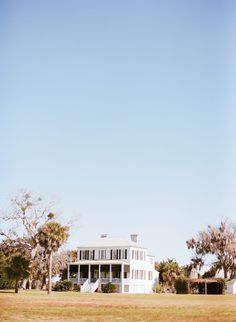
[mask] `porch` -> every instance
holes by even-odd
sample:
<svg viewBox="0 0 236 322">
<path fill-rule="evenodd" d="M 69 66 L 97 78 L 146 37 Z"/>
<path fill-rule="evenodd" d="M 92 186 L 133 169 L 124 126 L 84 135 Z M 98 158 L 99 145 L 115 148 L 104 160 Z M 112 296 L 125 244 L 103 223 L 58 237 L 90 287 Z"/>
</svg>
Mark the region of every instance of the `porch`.
<svg viewBox="0 0 236 322">
<path fill-rule="evenodd" d="M 109 282 L 116 284 L 121 284 L 123 280 L 130 278 L 130 266 L 124 263 L 116 264 L 86 264 L 70 263 L 68 266 L 68 279 L 72 281 L 75 284 L 79 284 L 83 285 L 88 279 L 88 283 L 94 283 L 99 280 L 99 284 L 105 284 Z"/>
</svg>

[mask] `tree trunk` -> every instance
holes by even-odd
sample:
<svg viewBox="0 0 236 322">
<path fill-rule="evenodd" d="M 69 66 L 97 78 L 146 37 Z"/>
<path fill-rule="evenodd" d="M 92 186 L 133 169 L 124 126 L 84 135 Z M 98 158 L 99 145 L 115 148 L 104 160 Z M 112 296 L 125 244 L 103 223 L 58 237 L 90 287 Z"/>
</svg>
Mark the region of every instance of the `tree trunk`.
<svg viewBox="0 0 236 322">
<path fill-rule="evenodd" d="M 40 289 L 41 284 L 40 280 L 34 280 L 33 287 L 34 288 L 38 290 Z"/>
<path fill-rule="evenodd" d="M 46 277 L 44 273 L 42 280 L 41 289 L 42 291 L 44 287 L 45 284 L 46 286 Z"/>
<path fill-rule="evenodd" d="M 28 282 L 28 289 L 31 290 L 32 288 L 32 281 L 31 277 L 29 277 Z"/>
<path fill-rule="evenodd" d="M 227 279 L 227 274 L 228 276 L 227 272 L 227 268 L 223 268 L 224 274 L 224 279 Z"/>
<path fill-rule="evenodd" d="M 15 287 L 15 293 L 18 293 L 18 280 L 16 280 Z"/>
<path fill-rule="evenodd" d="M 48 294 L 50 294 L 52 289 L 52 252 L 50 252 L 49 254 L 49 258 L 48 273 Z"/>
</svg>

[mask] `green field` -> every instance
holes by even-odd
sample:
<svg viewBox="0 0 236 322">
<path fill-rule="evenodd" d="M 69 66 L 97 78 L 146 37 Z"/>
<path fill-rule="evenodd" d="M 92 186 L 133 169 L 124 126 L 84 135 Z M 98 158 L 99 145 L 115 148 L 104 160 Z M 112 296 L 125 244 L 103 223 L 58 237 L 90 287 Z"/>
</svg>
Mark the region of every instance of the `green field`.
<svg viewBox="0 0 236 322">
<path fill-rule="evenodd" d="M 20 291 L 19 295 L 11 292 L 0 291 L 0 321 L 103 321 L 175 321 L 179 321 L 183 322 L 188 321 L 205 322 L 210 321 L 223 321 L 227 322 L 236 321 L 236 296 L 230 295 L 178 295 L 170 294 L 136 295 L 114 294 L 84 294 L 73 292 L 64 293 L 54 292 L 49 296 L 43 291 Z"/>
</svg>

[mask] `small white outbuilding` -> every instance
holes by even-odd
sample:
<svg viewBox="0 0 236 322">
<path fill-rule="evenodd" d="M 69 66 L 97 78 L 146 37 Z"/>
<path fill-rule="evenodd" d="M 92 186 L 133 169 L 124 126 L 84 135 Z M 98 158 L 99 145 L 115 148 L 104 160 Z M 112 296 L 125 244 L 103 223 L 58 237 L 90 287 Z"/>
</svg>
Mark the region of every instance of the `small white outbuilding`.
<svg viewBox="0 0 236 322">
<path fill-rule="evenodd" d="M 230 280 L 226 282 L 226 289 L 225 293 L 228 294 L 236 294 L 236 279 L 231 279 L 233 280 Z"/>
</svg>

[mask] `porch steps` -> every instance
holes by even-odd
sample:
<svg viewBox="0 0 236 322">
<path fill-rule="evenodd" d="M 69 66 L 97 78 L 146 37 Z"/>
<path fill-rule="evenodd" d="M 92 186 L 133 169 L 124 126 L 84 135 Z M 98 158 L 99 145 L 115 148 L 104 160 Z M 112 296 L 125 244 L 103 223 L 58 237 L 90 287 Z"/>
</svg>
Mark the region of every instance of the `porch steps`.
<svg viewBox="0 0 236 322">
<path fill-rule="evenodd" d="M 89 283 L 88 278 L 85 283 L 81 286 L 81 293 L 94 293 L 97 289 L 99 286 L 99 280 L 98 280 L 94 283 Z"/>
</svg>

